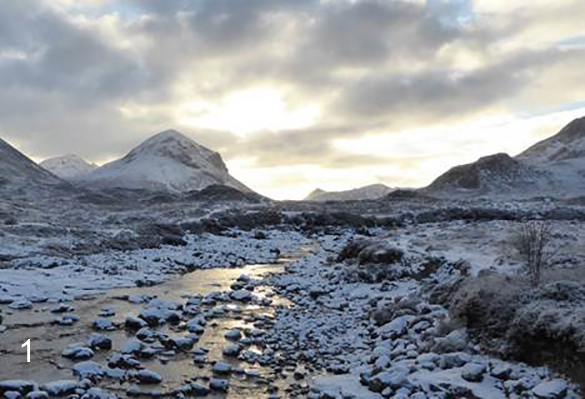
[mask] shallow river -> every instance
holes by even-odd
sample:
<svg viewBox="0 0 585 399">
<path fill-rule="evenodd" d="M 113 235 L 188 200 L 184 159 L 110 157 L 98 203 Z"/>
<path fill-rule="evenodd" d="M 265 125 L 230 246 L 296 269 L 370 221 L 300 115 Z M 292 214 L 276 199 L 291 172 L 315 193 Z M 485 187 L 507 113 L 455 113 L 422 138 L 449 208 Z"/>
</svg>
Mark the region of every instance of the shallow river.
<svg viewBox="0 0 585 399">
<path fill-rule="evenodd" d="M 50 312 L 57 304 L 44 303 L 36 304 L 32 310 L 11 310 L 2 304 L 3 324 L 9 329 L 0 335 L 0 380 L 17 379 L 33 380 L 40 384 L 52 381 L 74 379 L 71 369 L 74 363 L 60 356 L 61 352 L 67 345 L 85 341 L 93 331 L 92 324 L 103 308 L 112 307 L 117 314 L 109 319 L 115 322 L 123 322 L 127 315 L 137 315 L 145 305 L 132 303 L 118 298 L 124 295 L 150 295 L 162 299 L 186 301 L 184 296 L 229 290 L 231 284 L 242 274 L 258 277 L 283 271 L 281 265 L 254 265 L 241 268 L 201 270 L 174 278 L 159 286 L 110 290 L 106 293 L 69 303 L 75 309 L 73 313 L 81 319 L 72 326 L 61 326 L 50 323 L 59 316 Z M 266 397 L 268 384 L 266 377 L 280 378 L 270 370 L 224 358 L 221 351 L 226 342 L 224 332 L 234 327 L 253 328 L 249 315 L 256 314 L 273 315 L 275 306 L 284 306 L 285 301 L 274 295 L 269 288 L 259 287 L 253 292 L 258 297 L 270 296 L 273 301 L 271 306 L 246 305 L 229 302 L 225 304 L 229 309 L 228 315 L 210 320 L 195 348 L 204 347 L 209 349 L 208 361 L 219 360 L 238 365 L 242 368 L 259 370 L 261 377 L 250 377 L 231 375 L 230 388 L 227 398 Z M 163 384 L 155 386 L 142 386 L 143 390 L 155 393 L 168 393 L 189 379 L 195 380 L 205 386 L 205 377 L 212 377 L 211 365 L 196 365 L 190 352 L 175 356 L 167 362 L 159 358 L 141 361 L 143 366 L 163 376 Z M 134 336 L 122 328 L 111 332 L 98 331 L 113 339 L 113 351 L 97 352 L 92 361 L 105 365 L 105 359 Z M 99 385 L 124 396 L 129 384 L 108 381 Z M 21 346 L 27 339 L 31 339 L 31 363 L 26 363 L 26 351 Z M 186 332 L 172 331 L 173 327 L 166 326 L 159 329 L 177 336 Z M 283 386 L 285 381 L 281 380 L 276 385 Z M 250 350 L 258 350 L 252 346 Z"/>
</svg>

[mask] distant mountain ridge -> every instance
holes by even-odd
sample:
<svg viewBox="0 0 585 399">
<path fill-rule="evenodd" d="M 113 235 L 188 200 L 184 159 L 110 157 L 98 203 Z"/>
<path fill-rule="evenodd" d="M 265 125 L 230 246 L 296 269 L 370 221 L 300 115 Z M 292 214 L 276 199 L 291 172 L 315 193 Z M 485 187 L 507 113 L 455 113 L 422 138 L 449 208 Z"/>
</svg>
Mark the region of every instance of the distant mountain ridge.
<svg viewBox="0 0 585 399">
<path fill-rule="evenodd" d="M 568 197 L 585 195 L 585 118 L 580 118 L 571 122 L 555 135 L 537 143 L 513 158 L 506 154 L 497 154 L 481 158 L 475 162 L 454 167 L 436 179 L 428 186 L 420 190 L 422 193 L 438 197 L 475 197 L 479 196 L 492 197 L 524 198 L 537 196 Z"/>
<path fill-rule="evenodd" d="M 72 180 L 74 181 L 82 178 L 99 167 L 95 164 L 89 163 L 77 155 L 71 154 L 62 156 L 56 157 L 44 160 L 39 165 L 59 177 L 66 180 Z"/>
<path fill-rule="evenodd" d="M 219 153 L 213 151 L 199 144 L 175 130 L 168 130 L 151 137 L 132 150 L 123 158 L 109 163 L 91 172 L 83 178 L 84 183 L 99 187 L 120 187 L 138 189 L 163 190 L 174 192 L 185 192 L 195 190 L 200 190 L 212 185 L 223 185 L 237 189 L 243 192 L 253 192 L 248 187 L 231 176 Z"/>
<path fill-rule="evenodd" d="M 368 200 L 378 199 L 395 190 L 382 184 L 373 184 L 366 186 L 349 190 L 332 192 L 328 192 L 320 189 L 317 189 L 310 193 L 305 199 L 305 201 L 319 201 L 317 202 L 333 201 Z"/>
</svg>

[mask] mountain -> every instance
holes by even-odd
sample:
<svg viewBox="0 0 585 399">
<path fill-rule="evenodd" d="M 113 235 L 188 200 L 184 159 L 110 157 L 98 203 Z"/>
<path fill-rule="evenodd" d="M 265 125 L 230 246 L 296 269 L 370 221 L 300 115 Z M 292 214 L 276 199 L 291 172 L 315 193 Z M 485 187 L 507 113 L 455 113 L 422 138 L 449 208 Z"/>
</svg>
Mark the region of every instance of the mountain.
<svg viewBox="0 0 585 399">
<path fill-rule="evenodd" d="M 25 189 L 30 188 L 31 190 L 36 187 L 49 187 L 64 184 L 64 182 L 56 176 L 38 165 L 26 156 L 17 150 L 5 141 L 0 138 L 0 189 Z"/>
<path fill-rule="evenodd" d="M 340 201 L 361 200 L 378 199 L 395 190 L 382 184 L 374 184 L 359 188 L 343 191 L 329 192 L 319 189 L 317 189 L 310 193 L 305 199 L 307 201 L 318 201 L 322 202 L 327 201 Z"/>
<path fill-rule="evenodd" d="M 439 197 L 462 196 L 466 197 L 483 196 L 494 197 L 523 198 L 540 196 L 569 197 L 585 195 L 585 117 L 573 121 L 552 137 L 539 142 L 513 158 L 506 154 L 497 154 L 481 158 L 473 163 L 452 168 L 421 191 L 426 194 Z"/>
<path fill-rule="evenodd" d="M 77 180 L 88 174 L 97 168 L 97 165 L 89 163 L 77 155 L 71 154 L 53 158 L 42 161 L 39 165 L 59 177 L 66 180 Z"/>
<path fill-rule="evenodd" d="M 212 185 L 225 185 L 247 193 L 252 191 L 229 174 L 228 170 L 219 154 L 199 144 L 180 133 L 174 130 L 167 130 L 148 139 L 120 159 L 107 164 L 93 171 L 84 177 L 83 181 L 89 185 L 103 187 L 120 187 L 132 189 L 146 189 L 158 191 L 185 192 L 195 190 L 199 190 Z"/>
</svg>

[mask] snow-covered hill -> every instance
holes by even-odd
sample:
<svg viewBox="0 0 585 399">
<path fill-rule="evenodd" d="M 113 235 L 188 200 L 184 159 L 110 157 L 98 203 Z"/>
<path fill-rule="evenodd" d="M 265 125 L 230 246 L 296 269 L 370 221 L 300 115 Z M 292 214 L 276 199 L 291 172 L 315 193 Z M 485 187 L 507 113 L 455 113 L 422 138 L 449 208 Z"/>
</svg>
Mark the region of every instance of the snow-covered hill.
<svg viewBox="0 0 585 399">
<path fill-rule="evenodd" d="M 455 196 L 473 197 L 477 196 L 521 198 L 544 196 L 563 198 L 585 195 L 585 117 L 571 122 L 557 134 L 534 145 L 514 158 L 506 154 L 500 154 L 484 157 L 473 163 L 452 168 L 421 191 L 427 194 L 440 197 L 451 197 Z"/>
<path fill-rule="evenodd" d="M 60 184 L 64 182 L 56 176 L 41 167 L 9 144 L 0 138 L 0 187 L 10 187 L 27 188 L 31 189 L 35 186 L 48 186 Z"/>
<path fill-rule="evenodd" d="M 317 189 L 310 193 L 305 199 L 307 201 L 339 201 L 360 200 L 377 199 L 382 197 L 395 190 L 382 184 L 374 184 L 350 190 L 333 192 L 329 192 L 319 189 Z"/>
<path fill-rule="evenodd" d="M 174 130 L 168 130 L 149 138 L 122 158 L 107 164 L 95 170 L 83 178 L 84 182 L 93 186 L 106 187 L 117 187 L 185 192 L 193 190 L 200 190 L 211 185 L 223 185 L 235 188 L 244 192 L 251 192 L 250 189 L 230 175 L 227 168 L 219 154 L 199 144 L 180 133 Z"/>
<path fill-rule="evenodd" d="M 59 177 L 66 180 L 78 180 L 96 169 L 98 166 L 88 162 L 78 156 L 73 154 L 52 158 L 42 161 L 39 165 Z"/>
</svg>

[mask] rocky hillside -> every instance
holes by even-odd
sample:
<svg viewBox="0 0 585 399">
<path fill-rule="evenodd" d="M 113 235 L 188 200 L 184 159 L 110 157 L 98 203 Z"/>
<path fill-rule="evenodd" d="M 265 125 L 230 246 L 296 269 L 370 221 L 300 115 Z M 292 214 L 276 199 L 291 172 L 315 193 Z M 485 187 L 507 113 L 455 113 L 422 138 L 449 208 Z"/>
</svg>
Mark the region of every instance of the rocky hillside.
<svg viewBox="0 0 585 399">
<path fill-rule="evenodd" d="M 585 134 L 585 117 L 571 122 L 557 134 L 536 144 L 514 158 L 506 154 L 497 154 L 481 158 L 473 163 L 454 167 L 439 177 L 427 187 L 421 190 L 425 194 L 443 198 L 458 197 L 476 197 L 480 196 L 491 197 L 522 198 L 545 196 L 563 198 L 581 196 L 585 195 Z"/>
<path fill-rule="evenodd" d="M 327 201 L 340 201 L 361 200 L 378 199 L 395 190 L 382 184 L 374 184 L 350 190 L 333 192 L 329 192 L 319 189 L 317 189 L 310 193 L 305 199 L 305 201 L 318 201 L 322 202 Z"/>
<path fill-rule="evenodd" d="M 47 187 L 57 185 L 64 183 L 61 179 L 39 166 L 4 140 L 0 139 L 0 188 L 19 188 L 32 190 L 36 187 Z"/>
</svg>

